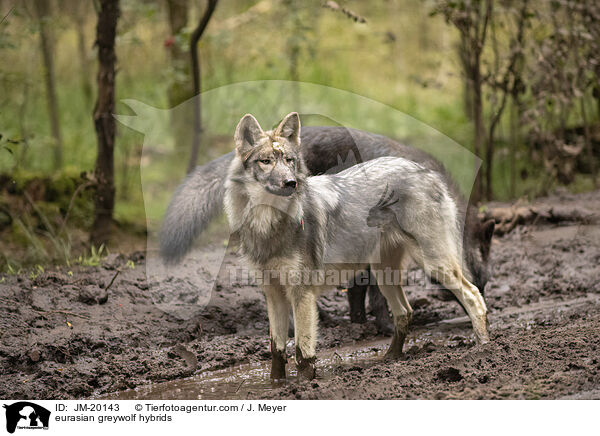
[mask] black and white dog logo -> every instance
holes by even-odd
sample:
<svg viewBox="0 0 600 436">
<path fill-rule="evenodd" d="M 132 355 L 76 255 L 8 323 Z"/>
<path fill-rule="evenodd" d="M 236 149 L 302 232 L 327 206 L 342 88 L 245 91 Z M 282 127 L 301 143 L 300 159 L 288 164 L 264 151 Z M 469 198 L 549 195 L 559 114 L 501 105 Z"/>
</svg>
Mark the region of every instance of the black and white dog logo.
<svg viewBox="0 0 600 436">
<path fill-rule="evenodd" d="M 43 407 L 31 402 L 22 401 L 3 406 L 6 410 L 6 428 L 9 433 L 14 433 L 16 429 L 48 429 L 50 416 L 51 412 Z"/>
</svg>

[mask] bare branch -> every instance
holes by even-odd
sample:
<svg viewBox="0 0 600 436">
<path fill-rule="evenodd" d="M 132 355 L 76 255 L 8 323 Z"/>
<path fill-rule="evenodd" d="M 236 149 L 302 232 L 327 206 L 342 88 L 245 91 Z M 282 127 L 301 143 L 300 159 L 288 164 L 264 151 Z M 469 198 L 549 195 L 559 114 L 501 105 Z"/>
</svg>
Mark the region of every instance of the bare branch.
<svg viewBox="0 0 600 436">
<path fill-rule="evenodd" d="M 198 43 L 202 36 L 208 24 L 217 5 L 218 0 L 209 0 L 206 9 L 198 25 L 191 36 L 190 45 L 190 50 L 192 67 L 192 71 L 194 87 L 194 130 L 192 147 L 190 159 L 188 165 L 187 172 L 190 173 L 196 166 L 202 131 L 201 110 L 200 94 L 201 88 L 200 65 L 198 55 Z"/>
<path fill-rule="evenodd" d="M 362 23 L 366 23 L 367 21 L 365 18 L 346 8 L 339 5 L 336 1 L 330 0 L 323 4 L 323 7 L 330 9 L 334 11 L 339 12 L 345 15 L 349 18 L 356 22 Z"/>
</svg>

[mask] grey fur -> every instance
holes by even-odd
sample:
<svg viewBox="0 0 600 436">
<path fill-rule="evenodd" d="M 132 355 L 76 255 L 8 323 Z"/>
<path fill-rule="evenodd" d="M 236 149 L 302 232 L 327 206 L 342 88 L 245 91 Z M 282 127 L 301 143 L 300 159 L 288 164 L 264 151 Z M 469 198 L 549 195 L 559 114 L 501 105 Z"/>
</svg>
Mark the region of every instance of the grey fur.
<svg viewBox="0 0 600 436">
<path fill-rule="evenodd" d="M 293 135 L 281 136 L 282 126 L 299 116 L 293 112 L 272 132 L 263 132 L 254 118 L 248 115 L 241 120 L 236 131 L 236 155 L 231 164 L 227 177 L 224 204 L 231 228 L 240 236 L 240 250 L 251 266 L 267 274 L 275 273 L 274 283 L 264 283 L 274 349 L 279 353 L 285 352 L 288 304 L 294 311 L 296 358 L 299 371 L 309 378 L 314 377 L 317 312 L 316 297 L 333 284 L 322 282 L 292 282 L 291 275 L 313 276 L 316 271 L 333 272 L 350 269 L 356 272 L 372 267 L 399 269 L 405 255 L 412 257 L 430 276 L 434 276 L 458 298 L 470 317 L 478 340 L 484 342 L 488 340 L 486 306 L 478 289 L 472 284 L 469 272 L 464 270 L 462 247 L 462 226 L 456 204 L 441 174 L 415 162 L 395 157 L 382 157 L 353 166 L 337 174 L 308 177 L 302 158 L 292 167 L 297 181 L 292 193 L 273 191 L 272 174 L 278 172 L 281 164 L 297 156 L 297 143 L 289 140 Z M 399 283 L 391 283 L 378 276 L 377 281 L 394 315 L 395 331 L 388 355 L 395 358 L 400 356 L 413 311 Z M 349 284 L 338 274 L 337 286 Z M 282 366 L 274 357 L 273 368 Z M 299 119 L 294 128 L 300 133 Z M 266 155 L 268 165 L 261 163 Z"/>
<path fill-rule="evenodd" d="M 191 173 L 186 178 L 177 189 L 172 198 L 163 221 L 160 236 L 160 255 L 166 263 L 178 263 L 190 249 L 194 241 L 216 216 L 222 212 L 222 208 L 224 192 L 224 179 L 235 153 L 231 152 L 214 160 L 208 164 L 198 167 Z"/>
<path fill-rule="evenodd" d="M 488 279 L 488 256 L 493 224 L 488 222 L 485 228 L 477 221 L 475 208 L 467 207 L 467 203 L 461 196 L 455 184 L 441 163 L 424 151 L 405 145 L 384 136 L 345 127 L 309 127 L 302 128 L 301 135 L 302 146 L 301 151 L 309 173 L 313 175 L 339 172 L 357 163 L 384 156 L 397 156 L 421 164 L 424 168 L 438 173 L 459 210 L 459 216 L 465 216 L 465 229 L 463 239 L 467 267 L 477 288 L 483 290 Z M 225 179 L 227 169 L 235 154 L 231 152 L 198 168 L 184 180 L 173 196 L 164 219 L 160 236 L 160 255 L 166 262 L 176 263 L 189 251 L 195 238 L 204 231 L 212 219 L 222 212 Z"/>
</svg>

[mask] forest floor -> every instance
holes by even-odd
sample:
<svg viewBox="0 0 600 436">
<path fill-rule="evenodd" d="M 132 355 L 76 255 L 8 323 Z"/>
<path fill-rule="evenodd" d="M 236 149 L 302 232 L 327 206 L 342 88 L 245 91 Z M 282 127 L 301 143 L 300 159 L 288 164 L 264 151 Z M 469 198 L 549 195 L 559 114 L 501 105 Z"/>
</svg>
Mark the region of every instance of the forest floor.
<svg viewBox="0 0 600 436">
<path fill-rule="evenodd" d="M 407 292 L 415 313 L 404 360 L 389 364 L 380 358 L 390 339 L 378 336 L 371 316 L 366 324 L 352 324 L 349 319 L 345 293 L 335 289 L 320 298 L 322 316 L 318 346 L 319 354 L 317 379 L 309 382 L 295 379 L 293 357 L 289 364 L 289 381 L 273 385 L 268 379 L 269 357 L 268 323 L 264 299 L 259 287 L 237 283 L 216 286 L 207 304 L 183 319 L 160 309 L 148 287 L 144 254 L 108 256 L 100 267 L 57 268 L 35 275 L 7 275 L 0 278 L 0 398 L 12 399 L 120 398 L 193 399 L 235 398 L 308 399 L 443 399 L 600 398 L 600 226 L 596 223 L 569 222 L 520 225 L 506 235 L 494 238 L 492 248 L 493 276 L 484 293 L 489 311 L 491 343 L 476 346 L 469 322 L 459 305 L 440 290 L 411 286 Z M 600 211 L 600 191 L 583 194 L 559 194 L 535 201 L 540 204 L 582 208 L 593 213 Z M 233 254 L 225 259 L 225 265 L 239 265 L 239 259 Z"/>
</svg>

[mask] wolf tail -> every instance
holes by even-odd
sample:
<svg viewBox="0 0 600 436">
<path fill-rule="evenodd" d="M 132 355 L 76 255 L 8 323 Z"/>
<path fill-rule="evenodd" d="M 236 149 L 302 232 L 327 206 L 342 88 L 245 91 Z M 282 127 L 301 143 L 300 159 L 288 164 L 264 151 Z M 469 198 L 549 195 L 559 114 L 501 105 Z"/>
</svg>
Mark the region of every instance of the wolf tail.
<svg viewBox="0 0 600 436">
<path fill-rule="evenodd" d="M 192 173 L 190 173 L 177 189 L 171 200 L 164 218 L 159 236 L 161 258 L 167 263 L 174 264 L 181 260 L 190 249 L 196 237 L 205 230 L 210 223 L 222 210 L 226 175 L 234 154 L 231 152 L 195 169 Z"/>
</svg>

